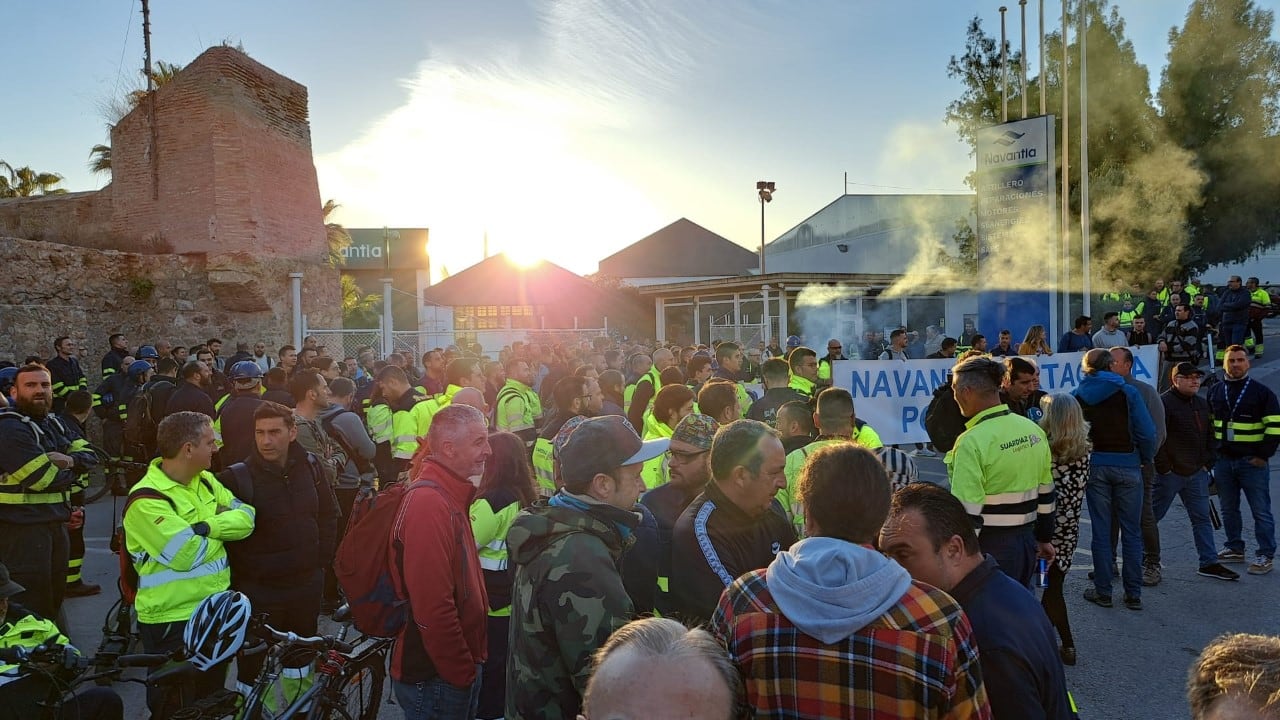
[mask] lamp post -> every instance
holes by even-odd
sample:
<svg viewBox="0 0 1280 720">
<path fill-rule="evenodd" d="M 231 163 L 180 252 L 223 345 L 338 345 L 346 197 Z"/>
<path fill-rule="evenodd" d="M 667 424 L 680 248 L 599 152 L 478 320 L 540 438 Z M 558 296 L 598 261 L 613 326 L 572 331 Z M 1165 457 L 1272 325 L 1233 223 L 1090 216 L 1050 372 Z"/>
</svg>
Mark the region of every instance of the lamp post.
<svg viewBox="0 0 1280 720">
<path fill-rule="evenodd" d="M 766 271 L 765 254 L 765 204 L 772 201 L 772 195 L 776 189 L 775 181 L 758 181 L 756 185 L 760 201 L 761 211 L 761 241 L 759 253 L 759 269 L 760 275 L 764 275 Z"/>
</svg>

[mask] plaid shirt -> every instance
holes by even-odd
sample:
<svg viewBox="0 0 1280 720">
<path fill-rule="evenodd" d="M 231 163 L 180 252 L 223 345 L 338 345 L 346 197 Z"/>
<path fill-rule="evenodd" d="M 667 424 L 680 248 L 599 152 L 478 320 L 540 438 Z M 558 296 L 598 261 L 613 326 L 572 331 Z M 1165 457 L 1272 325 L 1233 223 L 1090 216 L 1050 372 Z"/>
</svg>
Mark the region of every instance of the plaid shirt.
<svg viewBox="0 0 1280 720">
<path fill-rule="evenodd" d="M 748 702 L 758 718 L 814 719 L 835 717 L 871 720 L 895 720 L 899 718 L 991 720 L 992 714 L 983 682 L 971 626 L 959 606 L 947 594 L 916 581 L 888 612 L 844 641 L 829 646 L 802 632 L 780 612 L 767 587 L 765 569 L 742 575 L 724 592 L 711 622 L 711 631 L 723 641 L 745 680 Z"/>
</svg>

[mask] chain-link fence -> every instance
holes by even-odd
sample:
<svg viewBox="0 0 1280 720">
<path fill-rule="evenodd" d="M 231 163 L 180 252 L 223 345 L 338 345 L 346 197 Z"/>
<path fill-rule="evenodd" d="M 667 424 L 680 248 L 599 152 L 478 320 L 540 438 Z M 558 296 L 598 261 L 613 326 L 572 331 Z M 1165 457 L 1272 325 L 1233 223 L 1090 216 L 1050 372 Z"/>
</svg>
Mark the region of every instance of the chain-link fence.
<svg viewBox="0 0 1280 720">
<path fill-rule="evenodd" d="M 357 357 L 359 348 L 366 347 L 372 348 L 376 355 L 381 355 L 382 331 L 378 329 L 344 329 L 340 330 L 307 328 L 306 337 L 315 337 L 319 345 L 326 348 L 330 356 L 340 359 L 346 357 Z"/>
</svg>

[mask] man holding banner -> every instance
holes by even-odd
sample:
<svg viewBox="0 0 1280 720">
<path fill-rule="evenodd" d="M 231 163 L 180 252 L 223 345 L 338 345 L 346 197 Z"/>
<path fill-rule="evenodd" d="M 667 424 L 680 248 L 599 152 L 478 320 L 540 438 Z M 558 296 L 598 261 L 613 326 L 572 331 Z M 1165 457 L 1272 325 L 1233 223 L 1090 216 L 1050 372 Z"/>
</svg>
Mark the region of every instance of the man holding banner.
<svg viewBox="0 0 1280 720">
<path fill-rule="evenodd" d="M 1029 589 L 1035 575 L 1037 555 L 1051 562 L 1055 558 L 1051 542 L 1055 521 L 1055 491 L 1051 473 L 1052 457 L 1046 434 L 1037 424 L 1013 412 L 1000 401 L 1000 386 L 1006 370 L 1003 363 L 988 357 L 972 357 L 954 367 L 953 392 L 963 415 L 969 419 L 953 450 L 945 458 L 952 492 L 964 505 L 979 532 L 979 543 L 983 552 L 992 555 L 1004 572 Z"/>
</svg>

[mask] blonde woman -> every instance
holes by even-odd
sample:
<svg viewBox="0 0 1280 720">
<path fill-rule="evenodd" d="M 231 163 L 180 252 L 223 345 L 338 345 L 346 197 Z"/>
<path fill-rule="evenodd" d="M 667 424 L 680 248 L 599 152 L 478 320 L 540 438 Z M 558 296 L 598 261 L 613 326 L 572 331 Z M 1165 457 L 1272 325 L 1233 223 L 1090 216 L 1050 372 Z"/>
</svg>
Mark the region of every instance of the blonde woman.
<svg viewBox="0 0 1280 720">
<path fill-rule="evenodd" d="M 1044 326 L 1039 324 L 1030 326 L 1018 350 L 1018 355 L 1052 355 L 1053 351 L 1046 340 Z"/>
<path fill-rule="evenodd" d="M 1056 492 L 1056 520 L 1052 543 L 1056 552 L 1056 560 L 1049 566 L 1047 587 L 1042 595 L 1042 604 L 1050 620 L 1058 632 L 1062 642 L 1060 653 L 1065 665 L 1075 665 L 1077 657 L 1063 593 L 1065 574 L 1069 571 L 1079 538 L 1080 518 L 1090 466 L 1091 443 L 1089 439 L 1089 426 L 1076 399 L 1068 393 L 1054 393 L 1043 398 L 1040 404 L 1044 414 L 1039 423 L 1048 437 L 1053 460 L 1052 474 Z"/>
</svg>

